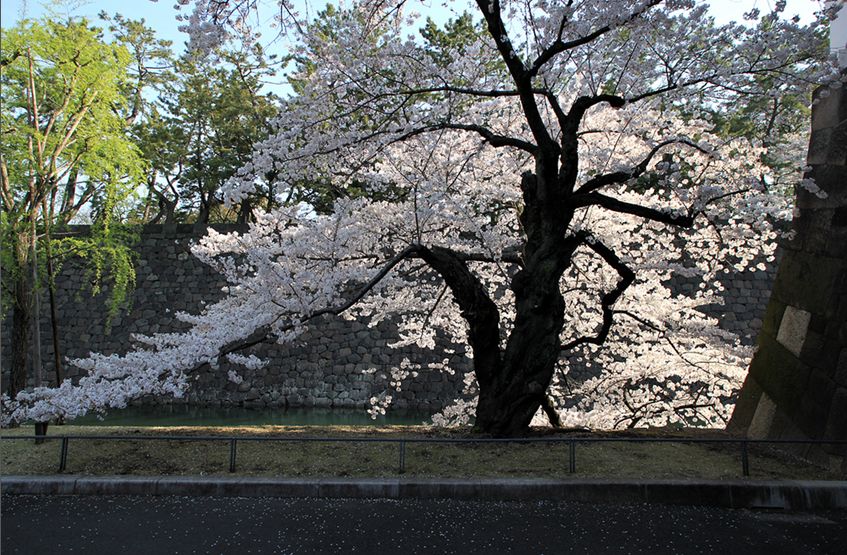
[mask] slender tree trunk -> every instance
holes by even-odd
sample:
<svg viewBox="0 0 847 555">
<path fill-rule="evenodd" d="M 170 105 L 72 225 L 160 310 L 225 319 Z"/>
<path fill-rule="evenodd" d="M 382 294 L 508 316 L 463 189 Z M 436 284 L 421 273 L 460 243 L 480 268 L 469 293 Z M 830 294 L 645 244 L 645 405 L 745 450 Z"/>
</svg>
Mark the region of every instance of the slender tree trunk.
<svg viewBox="0 0 847 555">
<path fill-rule="evenodd" d="M 201 197 L 200 205 L 197 217 L 196 224 L 208 224 L 209 222 L 211 210 L 211 200 L 207 200 Z"/>
<path fill-rule="evenodd" d="M 545 414 L 551 426 L 556 429 L 563 429 L 564 426 L 558 413 L 555 408 L 553 402 L 548 395 L 543 395 L 542 400 L 541 407 Z"/>
<path fill-rule="evenodd" d="M 154 170 L 148 178 L 147 182 L 148 190 L 148 194 L 146 198 L 142 214 L 142 222 L 147 223 L 149 222 L 153 206 L 153 200 L 154 194 L 153 189 L 155 185 L 156 171 Z"/>
<path fill-rule="evenodd" d="M 61 351 L 59 337 L 58 317 L 55 296 L 55 285 L 51 282 L 49 288 L 49 297 L 51 316 L 51 329 L 54 357 L 54 364 L 56 383 L 57 386 L 62 384 L 63 379 L 63 369 L 61 361 Z M 48 259 L 48 275 L 49 279 L 53 280 L 52 264 Z"/>
<path fill-rule="evenodd" d="M 37 255 L 37 232 L 34 216 L 31 222 L 31 276 L 32 280 L 31 287 L 32 303 L 33 347 L 33 375 L 35 388 L 43 385 L 43 379 L 41 351 L 41 340 L 39 283 Z"/>
<path fill-rule="evenodd" d="M 9 396 L 14 399 L 20 391 L 26 388 L 27 374 L 27 367 L 32 328 L 31 319 L 31 300 L 30 279 L 27 274 L 28 264 L 29 236 L 26 232 L 17 234 L 15 249 L 16 266 L 13 276 L 13 300 L 11 361 L 8 391 Z"/>
<path fill-rule="evenodd" d="M 45 254 L 50 308 L 51 322 L 51 333 L 54 357 L 54 368 L 57 388 L 63 382 L 63 370 L 61 362 L 61 352 L 59 338 L 58 316 L 55 295 L 55 279 L 52 256 L 50 217 L 45 217 Z M 47 214 L 46 205 L 43 212 Z"/>
</svg>

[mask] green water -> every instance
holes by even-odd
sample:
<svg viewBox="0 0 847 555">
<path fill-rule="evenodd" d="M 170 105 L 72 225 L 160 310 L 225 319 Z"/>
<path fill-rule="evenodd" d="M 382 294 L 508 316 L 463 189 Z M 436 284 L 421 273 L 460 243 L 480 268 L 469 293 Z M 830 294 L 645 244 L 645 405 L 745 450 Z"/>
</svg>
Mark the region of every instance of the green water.
<svg viewBox="0 0 847 555">
<path fill-rule="evenodd" d="M 429 419 L 430 414 L 425 412 L 401 410 L 389 411 L 387 415 L 372 419 L 364 409 L 287 408 L 269 409 L 250 409 L 235 407 L 194 407 L 174 405 L 154 407 L 132 407 L 112 411 L 101 417 L 90 415 L 78 418 L 69 423 L 74 425 L 97 426 L 231 426 L 283 425 L 294 426 L 308 425 L 321 426 L 338 425 L 359 426 L 417 425 Z"/>
</svg>

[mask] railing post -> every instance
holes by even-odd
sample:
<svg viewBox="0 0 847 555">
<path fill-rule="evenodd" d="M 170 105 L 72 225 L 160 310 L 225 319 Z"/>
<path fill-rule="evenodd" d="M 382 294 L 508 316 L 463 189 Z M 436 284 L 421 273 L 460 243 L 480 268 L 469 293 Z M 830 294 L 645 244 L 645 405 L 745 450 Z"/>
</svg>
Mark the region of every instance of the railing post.
<svg viewBox="0 0 847 555">
<path fill-rule="evenodd" d="M 741 451 L 742 469 L 742 473 L 744 477 L 749 477 L 750 473 L 749 472 L 748 444 L 746 440 L 741 440 Z"/>
<path fill-rule="evenodd" d="M 60 450 L 60 458 L 58 472 L 61 473 L 65 471 L 67 462 L 68 442 L 68 437 L 66 436 L 62 438 Z"/>
<path fill-rule="evenodd" d="M 236 456 L 236 439 L 231 437 L 230 442 L 230 455 L 229 472 L 235 472 Z"/>
<path fill-rule="evenodd" d="M 405 440 L 401 439 L 399 443 L 399 474 L 405 474 L 405 452 L 406 444 Z"/>
<path fill-rule="evenodd" d="M 569 442 L 569 473 L 576 473 L 576 442 L 572 438 Z"/>
</svg>

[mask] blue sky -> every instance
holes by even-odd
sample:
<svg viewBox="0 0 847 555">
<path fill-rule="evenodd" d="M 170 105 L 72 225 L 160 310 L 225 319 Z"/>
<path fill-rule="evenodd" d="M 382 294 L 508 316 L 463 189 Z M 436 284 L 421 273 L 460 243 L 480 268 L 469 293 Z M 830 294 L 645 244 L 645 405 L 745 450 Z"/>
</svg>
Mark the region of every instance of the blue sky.
<svg viewBox="0 0 847 555">
<path fill-rule="evenodd" d="M 46 6 L 50 6 L 60 16 L 84 16 L 96 22 L 98 13 L 104 10 L 111 15 L 117 12 L 131 19 L 145 19 L 148 25 L 156 31 L 158 37 L 172 41 L 174 52 L 181 52 L 188 37 L 177 29 L 180 24 L 174 17 L 178 12 L 174 10 L 175 0 L 160 0 L 156 2 L 145 0 L 116 1 L 112 0 L 66 0 L 56 7 L 54 2 L 42 0 L 0 0 L 0 23 L 4 27 L 12 26 L 25 15 L 31 18 L 41 17 L 48 13 Z M 714 15 L 719 22 L 741 19 L 743 13 L 754 7 L 766 10 L 773 4 L 774 0 L 708 0 Z M 442 6 L 448 3 L 438 0 L 424 1 L 424 8 L 420 10 L 424 17 L 430 17 L 440 24 L 456 15 Z M 814 10 L 818 8 L 820 3 L 815 0 L 788 0 L 788 14 L 799 14 L 804 19 L 810 19 Z M 268 83 L 267 86 L 279 94 L 287 94 L 288 86 Z M 266 0 L 262 3 L 266 8 L 264 17 L 269 18 L 271 0 Z M 264 33 L 267 39 L 271 38 L 274 29 L 268 28 Z M 465 2 L 453 2 L 460 12 Z M 298 0 L 297 4 L 306 5 L 305 0 Z M 311 6 L 324 4 L 312 1 Z M 269 52 L 276 53 L 272 47 Z"/>
<path fill-rule="evenodd" d="M 95 20 L 99 11 L 104 10 L 111 14 L 118 12 L 132 19 L 145 18 L 148 24 L 157 31 L 160 37 L 173 41 L 176 48 L 180 47 L 186 38 L 177 28 L 179 24 L 175 19 L 174 0 L 161 0 L 155 3 L 148 0 L 132 0 L 128 2 L 116 2 L 112 0 L 72 0 L 64 3 L 73 7 L 70 11 L 66 8 L 54 8 L 61 14 L 83 15 Z M 30 17 L 40 17 L 46 13 L 44 6 L 52 3 L 41 0 L 0 0 L 0 13 L 3 27 L 14 25 L 24 12 Z M 709 0 L 716 18 L 721 21 L 741 18 L 741 14 L 753 7 L 766 10 L 775 0 Z M 798 14 L 805 18 L 811 17 L 812 12 L 818 7 L 819 2 L 812 0 L 788 0 L 788 12 Z M 422 10 L 423 15 L 431 17 L 437 21 L 444 21 L 452 15 L 441 8 L 442 2 L 432 0 L 428 9 Z"/>
<path fill-rule="evenodd" d="M 119 13 L 131 19 L 145 19 L 149 26 L 156 30 L 159 37 L 173 42 L 176 50 L 180 50 L 187 37 L 177 29 L 181 23 L 175 20 L 175 16 L 178 12 L 174 9 L 175 0 L 160 0 L 156 2 L 149 0 L 132 0 L 128 2 L 116 2 L 112 0 L 71 0 L 64 2 L 72 8 L 52 8 L 62 15 L 84 16 L 96 21 L 98 12 L 105 10 L 109 14 Z M 0 0 L 0 14 L 2 14 L 2 27 L 13 26 L 21 17 L 24 11 L 29 18 L 37 18 L 47 13 L 46 5 L 52 5 L 51 1 L 37 0 Z M 440 23 L 450 18 L 452 14 L 446 11 L 430 8 L 423 13 Z M 270 18 L 270 2 L 263 2 L 265 18 Z M 435 6 L 440 6 L 441 2 L 436 1 L 428 2 Z M 305 10 L 306 2 L 299 1 L 295 3 L 303 5 Z M 324 2 L 309 2 L 313 6 Z M 272 33 L 273 29 L 267 29 L 266 35 Z M 183 8 L 182 13 L 191 13 Z"/>
</svg>

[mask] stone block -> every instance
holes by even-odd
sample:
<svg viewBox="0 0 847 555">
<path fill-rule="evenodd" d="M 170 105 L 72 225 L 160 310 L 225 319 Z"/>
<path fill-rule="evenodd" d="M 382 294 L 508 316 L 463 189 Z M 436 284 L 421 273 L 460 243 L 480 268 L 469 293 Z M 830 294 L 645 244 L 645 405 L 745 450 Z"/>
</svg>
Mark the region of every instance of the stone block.
<svg viewBox="0 0 847 555">
<path fill-rule="evenodd" d="M 825 247 L 824 253 L 830 257 L 841 260 L 847 260 L 847 227 L 839 227 L 837 228 L 833 226 L 830 230 Z"/>
<path fill-rule="evenodd" d="M 832 210 L 824 208 L 804 211 L 804 225 L 802 241 L 804 253 L 808 254 L 825 255 L 830 235 L 830 231 Z M 799 194 L 797 198 L 802 198 Z"/>
<path fill-rule="evenodd" d="M 833 398 L 836 391 L 836 384 L 822 373 L 814 370 L 810 374 L 807 387 L 803 394 L 798 409 L 789 413 L 794 423 L 809 437 L 821 437 L 825 431 Z"/>
<path fill-rule="evenodd" d="M 847 200 L 843 201 L 845 202 L 841 202 L 834 208 L 831 223 L 830 221 L 831 228 L 838 229 L 847 228 Z M 847 193 L 844 194 L 847 196 Z"/>
<path fill-rule="evenodd" d="M 811 319 L 811 313 L 793 306 L 787 306 L 783 316 L 778 331 L 777 340 L 791 352 L 799 358 L 808 331 L 808 327 Z"/>
<path fill-rule="evenodd" d="M 778 277 L 774 287 L 774 296 L 782 302 L 790 300 L 790 304 L 807 311 L 812 312 L 825 313 L 831 301 L 831 292 L 835 283 L 840 277 L 843 271 L 841 261 L 805 253 L 796 253 L 791 255 L 786 255 L 780 265 Z M 815 287 L 808 287 L 813 283 Z"/>
<path fill-rule="evenodd" d="M 815 91 L 814 97 L 818 102 L 814 106 L 812 111 L 811 126 L 813 132 L 837 126 L 847 115 L 843 115 L 842 104 L 843 91 L 840 89 L 833 90 L 828 88 Z M 822 90 L 829 90 L 829 96 L 821 96 Z"/>
<path fill-rule="evenodd" d="M 838 127 L 834 128 L 829 139 L 829 146 L 826 158 L 826 164 L 836 166 L 844 166 L 847 161 L 847 124 L 841 123 Z"/>
</svg>

